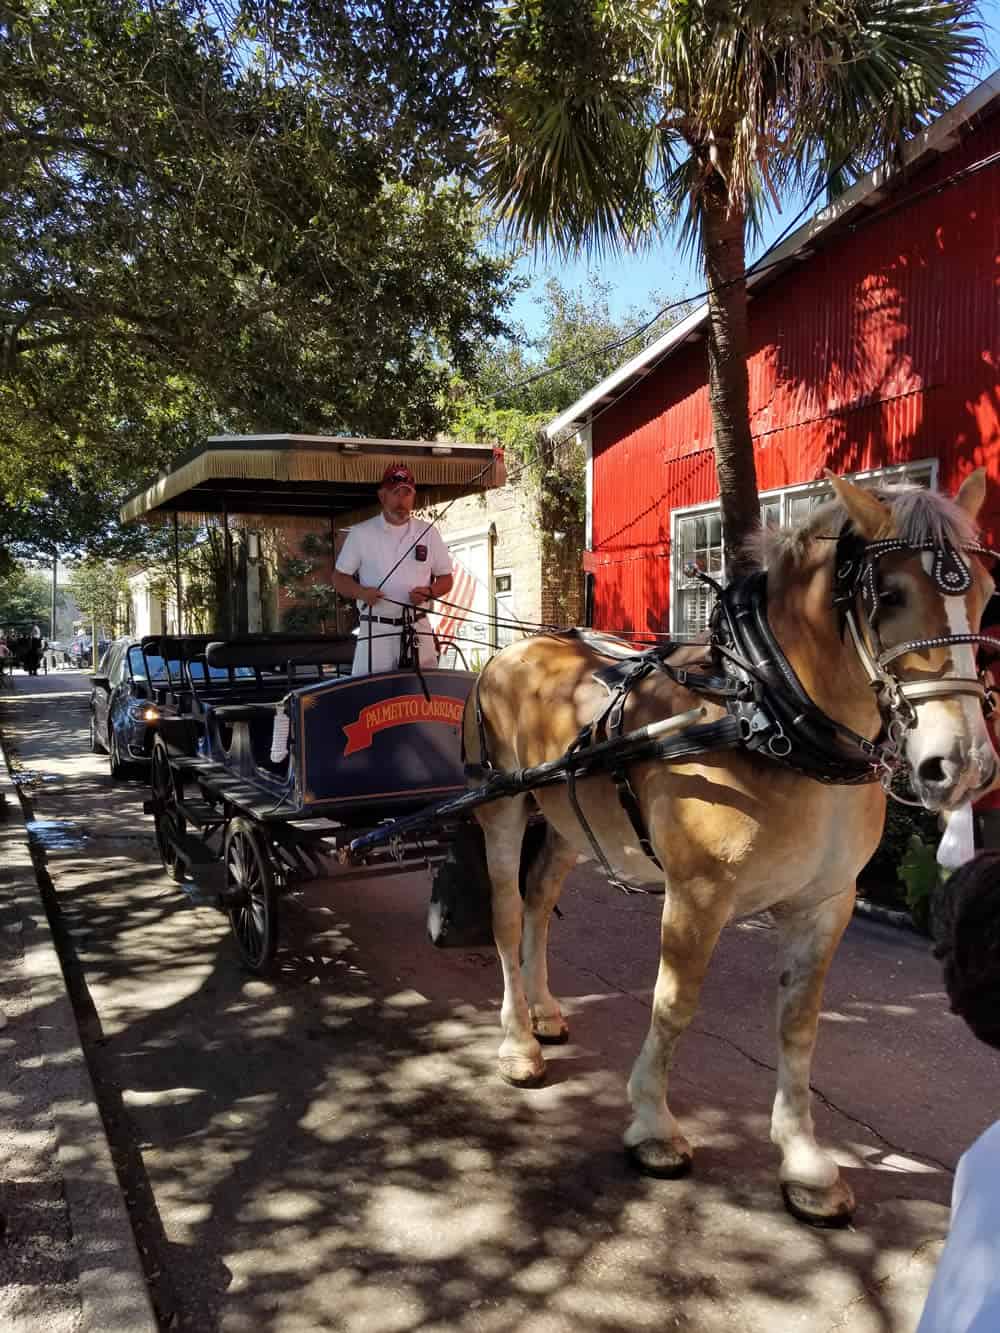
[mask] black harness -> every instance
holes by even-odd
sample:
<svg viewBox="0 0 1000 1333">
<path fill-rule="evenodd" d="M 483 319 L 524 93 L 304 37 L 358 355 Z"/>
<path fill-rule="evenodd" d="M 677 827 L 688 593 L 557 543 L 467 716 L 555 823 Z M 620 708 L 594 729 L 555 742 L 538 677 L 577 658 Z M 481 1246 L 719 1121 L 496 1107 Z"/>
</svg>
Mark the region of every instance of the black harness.
<svg viewBox="0 0 1000 1333">
<path fill-rule="evenodd" d="M 808 696 L 774 636 L 766 615 L 767 573 L 759 570 L 720 591 L 711 626 L 711 646 L 728 679 L 738 686 L 726 702 L 727 709 L 741 719 L 744 747 L 818 781 L 838 785 L 866 783 L 877 780 L 879 759 L 883 757 L 884 739 L 872 741 L 829 717 Z"/>
<path fill-rule="evenodd" d="M 900 762 L 903 732 L 915 723 L 914 704 L 931 697 L 973 693 L 989 711 L 993 703 L 980 678 L 949 677 L 933 681 L 903 682 L 887 668 L 903 654 L 956 643 L 997 643 L 990 636 L 976 633 L 912 640 L 885 650 L 879 634 L 880 591 L 878 568 L 881 558 L 898 551 L 934 550 L 930 577 L 945 596 L 965 595 L 973 578 L 963 554 L 952 545 L 916 547 L 897 539 L 865 543 L 846 522 L 837 539 L 833 598 L 842 637 L 849 631 L 874 691 L 884 724 L 877 738 L 869 739 L 828 716 L 810 698 L 774 636 L 767 617 L 767 573 L 759 570 L 723 588 L 705 575 L 699 576 L 717 592 L 703 670 L 673 666 L 666 660 L 683 645 L 674 642 L 623 656 L 620 642 L 585 630 L 564 631 L 612 661 L 592 674 L 609 696 L 593 720 L 581 730 L 562 760 L 568 798 L 596 858 L 611 883 L 629 892 L 663 892 L 625 884 L 613 870 L 578 801 L 577 778 L 595 771 L 609 774 L 644 855 L 662 871 L 627 770 L 638 756 L 615 745 L 623 736 L 626 703 L 635 686 L 656 671 L 726 709 L 724 722 L 694 728 L 659 749 L 658 757 L 676 760 L 715 750 L 739 747 L 822 783 L 851 786 L 881 781 L 887 792 Z M 465 768 L 469 776 L 498 780 L 490 759 L 477 682 L 473 697 L 482 762 Z M 964 551 L 996 560 L 1000 556 L 987 548 L 971 544 Z M 597 748 L 603 756 L 599 766 L 578 763 Z M 865 614 L 865 632 L 856 624 L 855 611 L 859 601 Z M 510 773 L 511 792 L 531 789 Z"/>
</svg>

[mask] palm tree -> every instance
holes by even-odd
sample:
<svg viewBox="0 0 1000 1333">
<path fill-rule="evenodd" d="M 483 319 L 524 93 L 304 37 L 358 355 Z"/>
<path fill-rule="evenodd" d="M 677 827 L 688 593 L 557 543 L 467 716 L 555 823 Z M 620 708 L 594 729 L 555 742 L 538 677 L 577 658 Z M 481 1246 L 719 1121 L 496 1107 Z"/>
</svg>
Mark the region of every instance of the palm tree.
<svg viewBox="0 0 1000 1333">
<path fill-rule="evenodd" d="M 514 0 L 502 14 L 491 118 L 481 142 L 487 197 L 520 239 L 564 252 L 638 246 L 663 227 L 679 223 L 685 242 L 700 249 L 707 287 L 709 392 L 729 570 L 739 568 L 739 549 L 760 520 L 748 410 L 746 234 L 759 234 L 763 211 L 787 186 L 826 182 L 835 189 L 898 151 L 903 139 L 956 97 L 983 56 L 974 0 Z"/>
</svg>

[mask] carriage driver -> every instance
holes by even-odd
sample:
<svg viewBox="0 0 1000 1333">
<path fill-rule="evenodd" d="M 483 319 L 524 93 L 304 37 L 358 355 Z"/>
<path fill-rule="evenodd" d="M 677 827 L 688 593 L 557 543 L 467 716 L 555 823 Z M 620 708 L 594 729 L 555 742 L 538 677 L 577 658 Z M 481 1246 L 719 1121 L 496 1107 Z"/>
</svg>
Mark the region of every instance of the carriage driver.
<svg viewBox="0 0 1000 1333">
<path fill-rule="evenodd" d="M 382 512 L 350 529 L 336 562 L 333 581 L 339 595 L 357 600 L 360 620 L 352 674 L 358 675 L 395 669 L 399 665 L 404 603 L 420 609 L 435 597 L 445 597 L 453 585 L 450 555 L 437 529 L 411 516 L 416 494 L 414 476 L 405 464 L 393 464 L 386 469 L 377 493 Z M 438 650 L 423 608 L 414 612 L 420 667 L 427 668 L 437 666 Z"/>
</svg>

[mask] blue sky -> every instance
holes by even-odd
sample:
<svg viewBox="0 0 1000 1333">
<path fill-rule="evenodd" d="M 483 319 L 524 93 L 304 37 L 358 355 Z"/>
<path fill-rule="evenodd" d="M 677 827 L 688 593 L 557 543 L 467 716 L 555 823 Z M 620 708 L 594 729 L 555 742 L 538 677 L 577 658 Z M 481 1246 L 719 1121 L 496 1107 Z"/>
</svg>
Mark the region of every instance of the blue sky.
<svg viewBox="0 0 1000 1333">
<path fill-rule="evenodd" d="M 530 282 L 527 290 L 519 295 L 510 313 L 513 322 L 523 323 L 529 333 L 536 332 L 540 323 L 540 296 L 546 280 L 553 275 L 572 288 L 585 285 L 589 273 L 595 273 L 612 285 L 611 308 L 614 316 L 620 319 L 631 311 L 650 306 L 652 293 L 662 293 L 666 299 L 678 299 L 701 292 L 704 285 L 698 261 L 684 256 L 677 238 L 668 233 L 643 253 L 613 257 L 583 256 L 562 262 L 552 257 L 528 256 L 519 263 L 516 272 Z M 1000 0 L 983 0 L 979 7 L 990 55 L 982 76 L 1000 67 Z M 763 243 L 750 255 L 752 259 L 786 228 L 805 203 L 805 197 L 784 199 L 781 213 L 767 220 Z M 811 211 L 823 206 L 820 199 Z"/>
</svg>

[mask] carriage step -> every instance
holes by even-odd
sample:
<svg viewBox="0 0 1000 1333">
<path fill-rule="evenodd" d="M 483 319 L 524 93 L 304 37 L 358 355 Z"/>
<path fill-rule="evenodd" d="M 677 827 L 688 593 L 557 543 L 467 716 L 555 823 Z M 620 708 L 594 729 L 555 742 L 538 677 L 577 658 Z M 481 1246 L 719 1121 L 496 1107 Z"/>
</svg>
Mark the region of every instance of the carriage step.
<svg viewBox="0 0 1000 1333">
<path fill-rule="evenodd" d="M 224 822 L 224 812 L 217 806 L 206 801 L 192 800 L 185 800 L 177 803 L 177 811 L 192 823 L 202 827 L 211 824 L 219 824 Z"/>
<path fill-rule="evenodd" d="M 214 768 L 223 771 L 221 766 L 206 758 L 196 755 L 179 755 L 171 754 L 170 759 L 170 766 L 178 771 L 189 772 Z"/>
<path fill-rule="evenodd" d="M 203 839 L 194 835 L 173 833 L 170 837 L 170 842 L 178 857 L 200 881 L 203 868 L 217 869 L 224 884 L 225 868 L 219 857 L 212 852 Z"/>
</svg>

